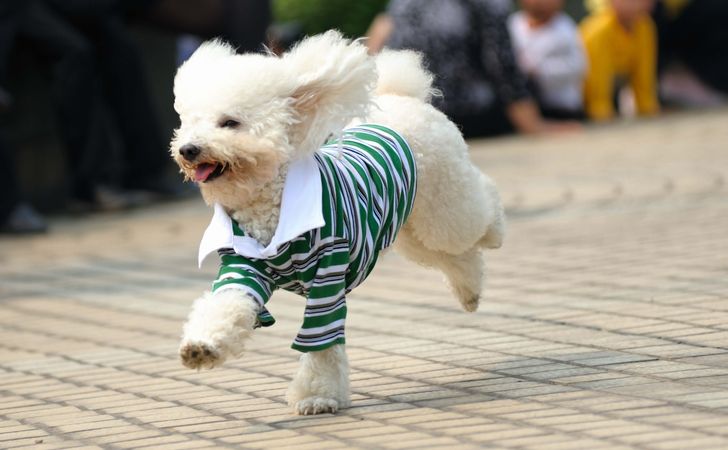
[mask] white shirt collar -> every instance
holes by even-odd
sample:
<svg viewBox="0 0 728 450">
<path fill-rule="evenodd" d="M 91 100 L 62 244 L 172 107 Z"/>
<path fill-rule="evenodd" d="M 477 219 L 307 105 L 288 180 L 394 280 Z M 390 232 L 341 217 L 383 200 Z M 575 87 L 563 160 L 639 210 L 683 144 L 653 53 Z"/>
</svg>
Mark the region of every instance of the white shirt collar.
<svg viewBox="0 0 728 450">
<path fill-rule="evenodd" d="M 257 240 L 247 236 L 233 236 L 232 221 L 221 205 L 215 203 L 213 217 L 202 238 L 199 249 L 198 262 L 200 267 L 208 254 L 223 248 L 233 248 L 237 254 L 250 258 L 263 259 L 269 258 L 277 254 L 279 246 L 308 231 L 322 227 L 325 223 L 322 211 L 322 189 L 319 168 L 314 156 L 309 156 L 292 162 L 289 167 L 282 195 L 279 223 L 269 245 L 264 248 Z"/>
</svg>

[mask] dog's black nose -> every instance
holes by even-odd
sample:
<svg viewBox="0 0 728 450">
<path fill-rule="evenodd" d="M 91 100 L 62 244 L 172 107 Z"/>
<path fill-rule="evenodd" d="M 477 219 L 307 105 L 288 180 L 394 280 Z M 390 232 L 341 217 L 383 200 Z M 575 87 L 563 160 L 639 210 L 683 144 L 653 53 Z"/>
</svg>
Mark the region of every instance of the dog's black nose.
<svg viewBox="0 0 728 450">
<path fill-rule="evenodd" d="M 192 144 L 186 144 L 179 148 L 180 155 L 185 159 L 189 161 L 193 161 L 201 152 L 200 148 Z"/>
</svg>

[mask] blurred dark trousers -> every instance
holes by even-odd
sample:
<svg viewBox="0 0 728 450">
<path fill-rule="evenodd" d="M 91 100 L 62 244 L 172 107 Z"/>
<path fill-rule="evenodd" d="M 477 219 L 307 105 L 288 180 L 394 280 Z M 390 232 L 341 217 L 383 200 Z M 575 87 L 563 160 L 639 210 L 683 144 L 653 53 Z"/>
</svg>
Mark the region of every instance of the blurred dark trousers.
<svg viewBox="0 0 728 450">
<path fill-rule="evenodd" d="M 155 109 L 149 93 L 145 72 L 137 45 L 129 34 L 120 16 L 109 16 L 96 21 L 78 26 L 91 41 L 96 43 L 95 53 L 97 66 L 102 82 L 101 89 L 120 133 L 123 142 L 122 169 L 121 173 L 124 186 L 130 188 L 145 187 L 161 174 L 164 166 L 169 160 Z"/>
<path fill-rule="evenodd" d="M 659 3 L 656 20 L 658 26 L 661 67 L 665 67 L 674 59 L 680 60 L 696 73 L 700 79 L 712 87 L 728 94 L 728 0 L 691 0 L 677 18 L 671 20 Z"/>
<path fill-rule="evenodd" d="M 57 112 L 58 130 L 66 150 L 72 197 L 87 200 L 93 199 L 93 189 L 98 183 L 110 156 L 111 141 L 107 122 L 104 118 L 105 109 L 111 111 L 123 141 L 124 149 L 122 175 L 124 184 L 131 186 L 141 184 L 158 175 L 167 159 L 164 145 L 148 94 L 142 66 L 135 44 L 128 35 L 121 19 L 113 10 L 94 8 L 95 16 L 78 12 L 79 21 L 66 7 L 63 11 L 55 10 L 42 0 L 9 2 L 20 6 L 4 11 L 12 14 L 1 21 L 11 23 L 15 38 L 25 42 L 47 67 L 51 84 L 52 100 Z M 0 62 L 0 73 L 4 69 L 7 59 Z M 79 2 L 79 8 L 84 8 L 87 2 Z"/>
<path fill-rule="evenodd" d="M 4 172 L 0 179 L 0 223 L 5 221 L 13 208 L 15 207 L 19 200 L 18 184 L 15 171 L 13 169 L 15 161 L 4 141 L 0 139 L 0 167 L 4 167 Z"/>
<path fill-rule="evenodd" d="M 459 113 L 446 113 L 451 120 L 457 125 L 465 138 L 472 138 L 497 136 L 514 132 L 515 130 L 507 116 L 505 107 L 500 101 L 496 101 L 486 109 L 467 114 Z"/>
<path fill-rule="evenodd" d="M 4 43 L 4 48 L 19 41 L 28 45 L 48 68 L 48 74 L 51 81 L 51 99 L 57 111 L 57 125 L 67 153 L 67 164 L 70 176 L 72 195 L 79 198 L 89 198 L 92 194 L 91 189 L 95 182 L 98 164 L 102 156 L 97 153 L 106 145 L 103 124 L 101 117 L 91 50 L 86 41 L 67 23 L 46 6 L 42 1 L 5 2 L 16 6 L 10 10 L 6 10 L 3 22 L 9 24 L 13 34 Z M 8 61 L 6 52 L 0 66 L 1 73 L 6 74 Z"/>
</svg>

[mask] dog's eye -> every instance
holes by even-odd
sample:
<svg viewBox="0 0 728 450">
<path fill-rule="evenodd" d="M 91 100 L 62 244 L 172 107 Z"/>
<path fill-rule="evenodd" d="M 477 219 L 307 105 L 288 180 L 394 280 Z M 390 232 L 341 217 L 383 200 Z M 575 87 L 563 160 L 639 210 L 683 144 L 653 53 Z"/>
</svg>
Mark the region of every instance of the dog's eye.
<svg viewBox="0 0 728 450">
<path fill-rule="evenodd" d="M 238 127 L 241 123 L 233 119 L 228 119 L 221 122 L 220 126 L 224 128 L 229 128 L 233 129 Z"/>
</svg>

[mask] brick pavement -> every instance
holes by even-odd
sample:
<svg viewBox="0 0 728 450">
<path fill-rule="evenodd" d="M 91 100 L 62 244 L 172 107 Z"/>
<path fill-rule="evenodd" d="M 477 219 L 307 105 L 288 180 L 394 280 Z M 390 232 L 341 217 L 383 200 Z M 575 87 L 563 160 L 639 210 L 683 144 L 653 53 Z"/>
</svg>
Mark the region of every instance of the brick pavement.
<svg viewBox="0 0 728 450">
<path fill-rule="evenodd" d="M 302 302 L 292 295 L 278 292 L 269 306 L 279 323 L 256 334 L 250 353 L 220 369 L 193 373 L 176 360 L 177 339 L 191 299 L 208 286 L 215 269 L 211 263 L 198 272 L 195 266 L 196 245 L 210 215 L 198 200 L 84 219 L 56 219 L 53 233 L 46 237 L 0 240 L 0 448 L 191 448 L 335 448 L 712 449 L 728 448 L 728 150 L 728 111 L 588 130 L 584 135 L 544 139 L 505 139 L 473 143 L 473 159 L 499 182 L 511 219 L 505 248 L 489 254 L 489 280 L 481 310 L 471 315 L 461 312 L 438 275 L 389 254 L 368 281 L 351 296 L 348 332 L 354 406 L 334 416 L 292 417 L 282 397 L 297 364 L 297 353 L 288 348 L 301 319 Z"/>
</svg>

